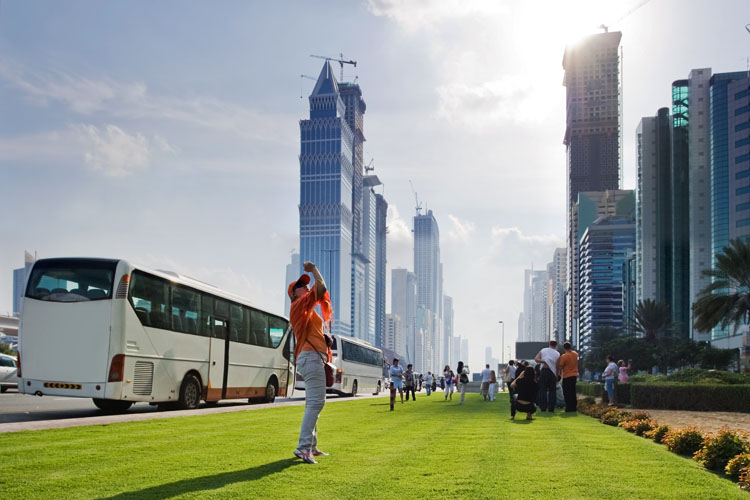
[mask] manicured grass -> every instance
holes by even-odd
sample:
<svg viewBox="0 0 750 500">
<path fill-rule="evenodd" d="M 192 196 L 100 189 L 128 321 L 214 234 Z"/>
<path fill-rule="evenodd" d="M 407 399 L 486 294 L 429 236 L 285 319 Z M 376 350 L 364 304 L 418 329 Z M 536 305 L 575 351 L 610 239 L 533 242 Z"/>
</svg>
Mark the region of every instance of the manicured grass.
<svg viewBox="0 0 750 500">
<path fill-rule="evenodd" d="M 702 469 L 695 461 L 669 453 L 664 447 L 582 415 L 539 415 L 535 421 L 509 421 L 507 395 L 500 393 L 498 402 L 486 403 L 472 393 L 463 406 L 444 401 L 442 392 L 428 397 L 421 393 L 415 402 L 397 403 L 396 411 L 389 413 L 387 398 L 365 399 L 326 405 L 319 424 L 320 448 L 332 454 L 309 466 L 292 457 L 304 408 L 288 407 L 194 417 L 161 419 L 145 422 L 0 435 L 0 488 L 3 498 L 33 499 L 94 498 L 140 499 L 193 498 L 379 498 L 420 498 L 629 499 L 750 499 L 732 483 Z"/>
</svg>

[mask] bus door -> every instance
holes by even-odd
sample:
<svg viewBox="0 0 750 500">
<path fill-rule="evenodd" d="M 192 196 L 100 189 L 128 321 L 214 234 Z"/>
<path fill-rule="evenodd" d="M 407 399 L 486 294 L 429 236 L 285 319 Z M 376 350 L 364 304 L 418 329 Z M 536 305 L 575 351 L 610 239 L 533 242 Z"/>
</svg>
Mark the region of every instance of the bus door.
<svg viewBox="0 0 750 500">
<path fill-rule="evenodd" d="M 296 377 L 296 368 L 294 360 L 295 337 L 290 325 L 287 329 L 287 338 L 284 345 L 283 354 L 287 361 L 286 382 L 282 381 L 282 388 L 285 384 L 286 390 L 282 397 L 292 397 L 294 389 Z"/>
<path fill-rule="evenodd" d="M 228 360 L 229 352 L 229 312 L 228 303 L 219 300 L 215 300 L 214 314 L 211 319 L 212 327 L 209 358 L 210 358 L 209 369 L 209 387 L 210 387 L 208 399 L 213 401 L 226 398 L 226 390 L 229 364 Z"/>
</svg>

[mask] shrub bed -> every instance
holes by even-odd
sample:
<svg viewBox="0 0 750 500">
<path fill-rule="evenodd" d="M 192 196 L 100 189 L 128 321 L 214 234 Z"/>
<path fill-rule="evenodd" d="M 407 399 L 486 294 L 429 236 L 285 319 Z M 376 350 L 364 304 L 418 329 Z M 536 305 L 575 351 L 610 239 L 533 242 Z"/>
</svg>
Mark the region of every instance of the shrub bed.
<svg viewBox="0 0 750 500">
<path fill-rule="evenodd" d="M 705 468 L 715 471 L 721 471 L 725 469 L 729 461 L 738 455 L 750 451 L 750 446 L 744 436 L 727 428 L 722 428 L 716 435 L 708 436 L 704 439 L 703 447 L 695 453 L 694 459 L 703 464 Z"/>
<path fill-rule="evenodd" d="M 606 425 L 617 426 L 622 422 L 626 421 L 630 415 L 630 412 L 620 410 L 612 408 L 607 411 L 603 414 L 601 418 L 601 422 Z"/>
<path fill-rule="evenodd" d="M 618 425 L 627 431 L 632 432 L 639 436 L 644 436 L 646 432 L 650 431 L 658 425 L 651 420 L 636 419 L 636 420 L 623 421 Z"/>
<path fill-rule="evenodd" d="M 619 382 L 615 384 L 615 398 L 617 404 L 631 405 L 631 394 L 630 383 L 619 383 Z"/>
<path fill-rule="evenodd" d="M 672 383 L 646 384 L 632 383 L 630 387 L 631 403 L 634 408 L 644 408 L 678 410 L 713 411 L 725 411 L 750 413 L 750 385 L 712 385 L 706 384 Z"/>
<path fill-rule="evenodd" d="M 725 469 L 725 473 L 729 476 L 735 480 L 738 480 L 740 475 L 745 468 L 750 467 L 750 453 L 742 453 L 729 460 Z"/>
<path fill-rule="evenodd" d="M 741 489 L 748 491 L 750 491 L 750 467 L 746 467 L 741 471 L 738 484 Z"/>
<path fill-rule="evenodd" d="M 649 431 L 645 432 L 643 436 L 647 438 L 652 440 L 657 443 L 662 443 L 665 436 L 670 429 L 668 425 L 658 425 L 658 426 Z"/>
<path fill-rule="evenodd" d="M 681 455 L 693 455 L 703 446 L 704 436 L 700 430 L 694 427 L 689 427 L 682 429 L 668 431 L 664 438 L 663 442 L 669 450 Z"/>
</svg>

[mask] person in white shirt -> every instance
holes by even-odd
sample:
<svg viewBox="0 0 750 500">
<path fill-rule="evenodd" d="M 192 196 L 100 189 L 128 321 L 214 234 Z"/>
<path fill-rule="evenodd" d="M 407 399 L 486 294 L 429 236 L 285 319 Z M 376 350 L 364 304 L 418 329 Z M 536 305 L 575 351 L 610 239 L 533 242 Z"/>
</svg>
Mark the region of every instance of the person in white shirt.
<svg viewBox="0 0 750 500">
<path fill-rule="evenodd" d="M 480 392 L 486 402 L 488 398 L 489 386 L 491 378 L 491 374 L 490 365 L 486 363 L 486 368 L 481 372 L 482 380 Z"/>
<path fill-rule="evenodd" d="M 614 358 L 611 354 L 606 357 L 608 364 L 603 373 L 602 376 L 605 382 L 605 389 L 608 395 L 609 401 L 608 406 L 615 406 L 614 399 L 614 384 L 616 375 L 618 371 L 618 368 L 614 361 Z"/>
<path fill-rule="evenodd" d="M 535 356 L 535 361 L 541 365 L 539 380 L 539 389 L 541 394 L 539 407 L 542 412 L 547 411 L 554 412 L 556 404 L 557 363 L 560 355 L 556 348 L 558 343 L 553 340 L 549 342 L 549 347 L 544 348 Z"/>
<path fill-rule="evenodd" d="M 431 371 L 428 371 L 426 375 L 424 377 L 424 383 L 426 390 L 426 395 L 430 397 L 432 387 L 433 377 Z"/>
</svg>

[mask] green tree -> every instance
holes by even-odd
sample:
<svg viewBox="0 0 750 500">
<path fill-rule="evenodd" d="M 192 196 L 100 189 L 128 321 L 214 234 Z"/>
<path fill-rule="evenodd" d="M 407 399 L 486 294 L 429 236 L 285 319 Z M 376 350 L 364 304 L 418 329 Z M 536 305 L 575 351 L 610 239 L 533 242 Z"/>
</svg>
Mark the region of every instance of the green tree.
<svg viewBox="0 0 750 500">
<path fill-rule="evenodd" d="M 605 350 L 607 344 L 615 339 L 623 336 L 622 330 L 611 327 L 601 327 L 593 331 L 590 348 L 583 358 L 583 368 L 594 372 L 601 371 L 606 364 L 605 357 L 610 353 Z"/>
<path fill-rule="evenodd" d="M 625 361 L 632 360 L 633 369 L 637 371 L 643 370 L 650 371 L 652 367 L 658 363 L 656 349 L 642 338 L 628 337 L 622 337 L 611 340 L 605 344 L 604 349 L 605 354 L 612 354 L 617 361 L 621 359 Z"/>
<path fill-rule="evenodd" d="M 643 334 L 643 338 L 649 343 L 654 344 L 659 336 L 669 329 L 670 323 L 670 319 L 669 310 L 667 304 L 650 299 L 645 299 L 637 302 L 634 313 L 635 317 L 633 327 L 633 331 Z"/>
<path fill-rule="evenodd" d="M 10 346 L 4 343 L 0 342 L 0 353 L 14 356 L 17 354 L 10 347 Z"/>
<path fill-rule="evenodd" d="M 712 278 L 712 283 L 707 286 L 700 292 L 696 301 L 693 305 L 694 326 L 698 331 L 707 332 L 720 324 L 723 329 L 731 324 L 735 333 L 741 324 L 746 324 L 750 318 L 750 242 L 740 239 L 733 239 L 716 258 L 715 268 L 703 271 L 704 275 Z"/>
</svg>

